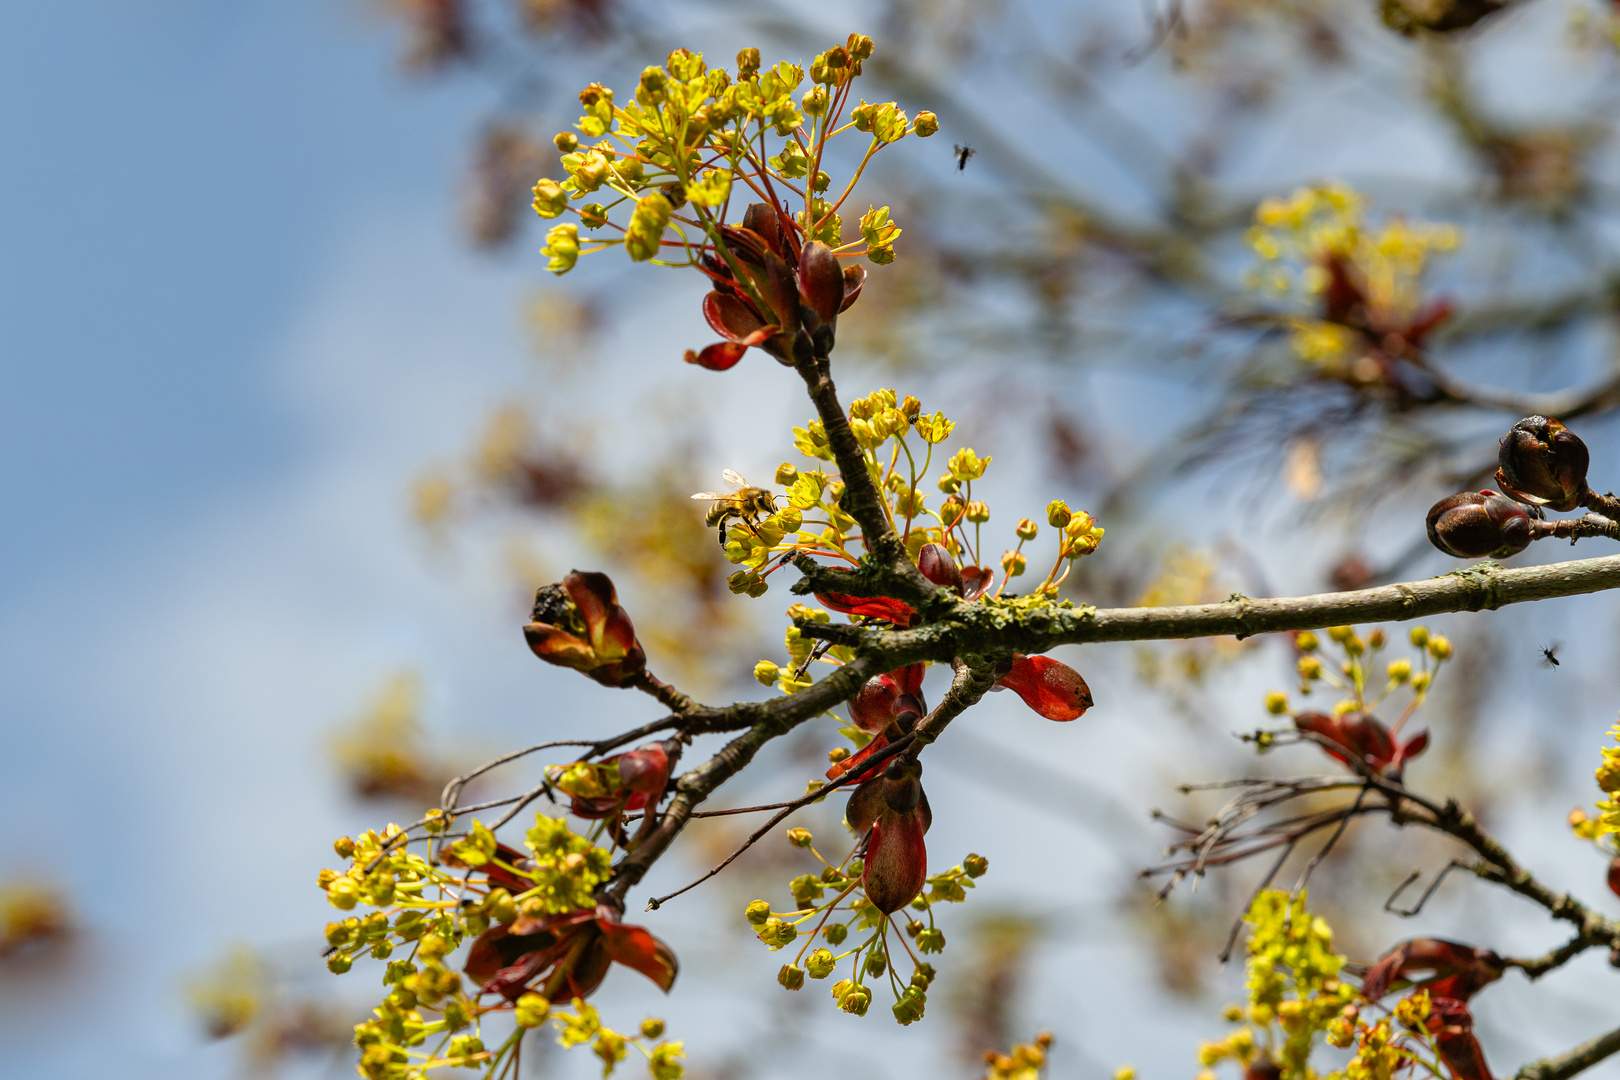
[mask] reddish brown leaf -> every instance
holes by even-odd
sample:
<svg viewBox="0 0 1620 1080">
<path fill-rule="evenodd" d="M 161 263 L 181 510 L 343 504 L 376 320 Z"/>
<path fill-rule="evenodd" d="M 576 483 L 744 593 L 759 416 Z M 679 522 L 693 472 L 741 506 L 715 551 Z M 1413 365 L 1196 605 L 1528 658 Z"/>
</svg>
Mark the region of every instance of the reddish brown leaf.
<svg viewBox="0 0 1620 1080">
<path fill-rule="evenodd" d="M 1493 1080 L 1482 1049 L 1473 1032 L 1473 1017 L 1464 1001 L 1446 997 L 1434 997 L 1431 1001 L 1431 1011 L 1426 1024 L 1435 1038 L 1441 1059 L 1450 1069 L 1453 1080 Z"/>
<path fill-rule="evenodd" d="M 822 605 L 846 614 L 882 618 L 902 627 L 908 626 L 915 612 L 909 605 L 895 599 L 883 597 L 863 598 L 839 594 L 816 593 L 816 598 Z"/>
<path fill-rule="evenodd" d="M 1397 980 L 1410 978 L 1414 973 L 1431 972 L 1426 979 L 1413 980 L 1416 985 L 1429 987 L 1432 996 L 1451 998 L 1465 1002 L 1486 985 L 1501 977 L 1505 967 L 1500 956 L 1491 951 L 1441 939 L 1419 938 L 1402 943 L 1378 960 L 1363 978 L 1363 993 L 1369 1000 L 1376 1001 L 1386 995 Z"/>
<path fill-rule="evenodd" d="M 596 924 L 601 929 L 604 951 L 612 961 L 629 967 L 641 973 L 668 992 L 672 986 L 678 973 L 678 963 L 672 950 L 643 927 L 624 924 L 604 918 L 599 913 Z"/>
<path fill-rule="evenodd" d="M 975 600 L 984 595 L 994 583 L 994 573 L 990 568 L 975 566 L 962 567 L 962 592 L 965 600 Z"/>
<path fill-rule="evenodd" d="M 767 325 L 750 304 L 737 297 L 712 291 L 703 298 L 702 310 L 706 320 L 714 331 L 731 341 L 742 342 L 757 331 Z"/>
<path fill-rule="evenodd" d="M 1013 690 L 1039 715 L 1054 721 L 1072 721 L 1085 713 L 1093 704 L 1089 688 L 1078 672 L 1063 663 L 1044 656 L 1031 657 L 1016 653 L 1011 670 L 999 680 L 999 684 Z"/>
<path fill-rule="evenodd" d="M 881 776 L 874 776 L 860 783 L 846 804 L 845 821 L 858 838 L 871 828 L 885 808 L 883 799 L 882 780 Z"/>
<path fill-rule="evenodd" d="M 824 774 L 830 779 L 836 779 L 854 770 L 860 769 L 867 760 L 890 743 L 885 734 L 879 733 L 866 745 L 844 760 L 833 764 Z"/>
<path fill-rule="evenodd" d="M 746 346 L 727 341 L 711 345 L 698 352 L 687 350 L 684 357 L 685 362 L 716 371 L 728 370 L 739 362 L 746 351 Z"/>
<path fill-rule="evenodd" d="M 837 312 L 841 313 L 853 305 L 859 297 L 866 279 L 866 269 L 862 266 L 857 264 L 846 267 L 843 272 L 843 297 Z"/>
</svg>

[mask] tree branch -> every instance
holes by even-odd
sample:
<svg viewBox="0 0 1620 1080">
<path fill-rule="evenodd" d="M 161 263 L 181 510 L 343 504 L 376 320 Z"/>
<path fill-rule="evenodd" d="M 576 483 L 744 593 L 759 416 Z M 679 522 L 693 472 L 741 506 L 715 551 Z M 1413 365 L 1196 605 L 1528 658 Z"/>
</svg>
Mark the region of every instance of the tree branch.
<svg viewBox="0 0 1620 1080">
<path fill-rule="evenodd" d="M 1034 654 L 1062 645 L 1106 641 L 1140 641 L 1231 635 L 1241 638 L 1263 633 L 1316 629 L 1334 625 L 1409 620 L 1447 612 L 1494 609 L 1511 604 L 1620 588 L 1620 555 L 1507 570 L 1488 560 L 1440 577 L 1361 590 L 1274 599 L 1237 598 L 1217 604 L 1109 609 L 1051 607 L 1026 611 L 994 600 L 955 604 L 937 621 L 904 631 L 800 621 L 802 634 L 913 663 L 917 659 L 943 660 L 984 650 L 1003 648 Z"/>
<path fill-rule="evenodd" d="M 1544 1059 L 1525 1065 L 1516 1073 L 1516 1080 L 1565 1080 L 1591 1067 L 1620 1050 L 1620 1029 L 1616 1029 L 1579 1046 L 1563 1055 Z"/>
</svg>

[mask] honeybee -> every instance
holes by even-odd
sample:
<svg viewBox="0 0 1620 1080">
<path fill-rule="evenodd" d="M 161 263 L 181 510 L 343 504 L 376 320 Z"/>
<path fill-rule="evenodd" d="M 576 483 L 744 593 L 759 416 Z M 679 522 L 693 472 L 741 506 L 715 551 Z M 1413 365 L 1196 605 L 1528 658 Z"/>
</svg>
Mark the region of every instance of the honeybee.
<svg viewBox="0 0 1620 1080">
<path fill-rule="evenodd" d="M 720 544 L 725 545 L 726 522 L 734 517 L 752 529 L 758 518 L 775 513 L 775 495 L 767 489 L 751 486 L 745 478 L 734 470 L 726 469 L 722 478 L 735 489 L 732 493 L 703 492 L 692 494 L 691 499 L 713 501 L 705 519 L 706 526 L 719 529 Z"/>
</svg>

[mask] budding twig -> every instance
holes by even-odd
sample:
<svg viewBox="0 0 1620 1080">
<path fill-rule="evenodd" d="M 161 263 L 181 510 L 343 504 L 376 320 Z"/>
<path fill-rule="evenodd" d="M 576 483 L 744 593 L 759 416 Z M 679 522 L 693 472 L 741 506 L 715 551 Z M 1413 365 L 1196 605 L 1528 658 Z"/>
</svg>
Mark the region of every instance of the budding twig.
<svg viewBox="0 0 1620 1080">
<path fill-rule="evenodd" d="M 780 811 L 756 830 L 736 849 L 717 865 L 697 879 L 671 893 L 649 900 L 646 910 L 656 910 L 665 902 L 686 892 L 718 874 L 795 811 L 823 797 L 829 792 L 869 773 L 872 767 L 897 755 L 912 744 L 913 736 L 907 735 L 872 755 L 861 769 L 854 770 L 784 805 Z"/>
</svg>

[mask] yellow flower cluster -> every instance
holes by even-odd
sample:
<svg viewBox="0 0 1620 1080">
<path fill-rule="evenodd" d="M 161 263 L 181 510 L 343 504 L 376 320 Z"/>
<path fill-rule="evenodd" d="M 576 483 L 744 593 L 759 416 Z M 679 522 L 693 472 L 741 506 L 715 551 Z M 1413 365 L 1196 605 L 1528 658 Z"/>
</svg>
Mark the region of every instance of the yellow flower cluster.
<svg viewBox="0 0 1620 1080">
<path fill-rule="evenodd" d="M 925 415 L 917 398 L 882 388 L 850 403 L 849 426 L 883 495 L 886 514 L 914 560 L 928 543 L 942 545 L 954 560 L 968 566 L 986 566 L 988 553 L 981 546 L 982 527 L 990 518 L 989 506 L 973 497 L 972 484 L 983 477 L 992 459 L 963 446 L 950 455 L 935 485 L 946 498 L 935 508 L 924 488 L 937 448 L 948 440 L 957 425 L 940 411 Z M 842 505 L 845 484 L 839 475 L 783 463 L 774 477 L 785 493 L 766 491 L 776 512 L 737 521 L 724 533 L 727 559 L 744 567 L 728 580 L 733 592 L 757 596 L 765 591 L 765 578 L 790 554 L 829 556 L 850 564 L 858 563 L 859 526 Z M 1047 506 L 1046 519 L 1058 532 L 1058 559 L 1034 593 L 1044 598 L 1054 598 L 1068 571 L 1065 565 L 1096 550 L 1105 532 L 1092 516 L 1057 500 Z M 793 429 L 795 447 L 806 457 L 823 462 L 834 460 L 824 425 L 818 418 Z M 1000 558 L 1004 582 L 1027 568 L 1022 547 L 1038 533 L 1038 524 L 1025 517 L 1014 526 L 1017 545 Z"/>
<path fill-rule="evenodd" d="M 1594 772 L 1595 783 L 1607 796 L 1595 805 L 1599 816 L 1593 817 L 1578 809 L 1570 813 L 1570 824 L 1579 837 L 1594 841 L 1601 841 L 1606 837 L 1620 835 L 1620 745 L 1602 748 L 1602 760 Z M 1608 731 L 1610 737 L 1620 744 L 1620 723 Z"/>
<path fill-rule="evenodd" d="M 1046 1062 L 1046 1055 L 1052 1041 L 1051 1033 L 1042 1031 L 1029 1043 L 1016 1044 L 1008 1055 L 991 1051 L 986 1054 L 987 1071 L 984 1080 L 1037 1080 Z"/>
<path fill-rule="evenodd" d="M 1300 677 L 1299 693 L 1309 695 L 1319 681 L 1345 694 L 1333 707 L 1337 716 L 1351 711 L 1376 709 L 1390 694 L 1405 686 L 1413 693 L 1408 714 L 1422 705 L 1443 663 L 1453 657 L 1453 645 L 1445 635 L 1433 634 L 1424 626 L 1412 627 L 1407 638 L 1417 650 L 1417 670 L 1411 657 L 1391 660 L 1384 667 L 1384 678 L 1380 685 L 1373 662 L 1374 656 L 1388 645 L 1383 628 L 1375 628 L 1363 637 L 1351 626 L 1340 626 L 1327 629 L 1328 640 L 1343 654 L 1343 660 L 1329 659 L 1325 664 L 1321 639 L 1309 630 L 1295 635 L 1295 646 L 1300 655 L 1295 663 Z M 1276 690 L 1267 695 L 1266 708 L 1275 716 L 1291 712 L 1286 695 Z"/>
<path fill-rule="evenodd" d="M 1253 1076 L 1257 1065 L 1285 1080 L 1385 1080 L 1418 1066 L 1410 1075 L 1442 1076 L 1431 1063 L 1435 1055 L 1424 1025 L 1430 1006 L 1427 990 L 1398 1001 L 1393 1014 L 1372 1022 L 1362 1017 L 1358 991 L 1339 977 L 1346 959 L 1332 949 L 1333 932 L 1326 922 L 1308 911 L 1304 894 L 1292 899 L 1279 889 L 1261 892 L 1248 913 L 1247 1006 L 1229 1006 L 1225 1016 L 1231 1022 L 1249 1021 L 1220 1040 L 1203 1044 L 1199 1050 L 1200 1080 L 1213 1080 L 1213 1067 L 1224 1061 L 1235 1062 Z M 1340 1049 L 1354 1048 L 1354 1055 L 1337 1071 L 1321 1075 L 1310 1066 L 1312 1051 L 1321 1043 Z"/>
<path fill-rule="evenodd" d="M 1336 368 L 1354 357 L 1361 340 L 1356 330 L 1370 328 L 1396 329 L 1408 326 L 1422 304 L 1422 280 L 1432 255 L 1455 250 L 1461 239 L 1457 228 L 1392 218 L 1377 229 L 1367 227 L 1364 199 L 1350 188 L 1333 183 L 1299 188 L 1288 199 L 1268 198 L 1260 204 L 1246 239 L 1262 263 L 1249 277 L 1250 287 L 1262 293 L 1309 306 L 1317 315 L 1288 319 L 1294 350 L 1300 359 L 1319 367 Z M 1329 293 L 1337 274 L 1354 294 L 1359 313 L 1323 309 L 1347 300 Z M 1338 321 L 1352 318 L 1354 326 Z"/>
<path fill-rule="evenodd" d="M 611 88 L 594 83 L 578 95 L 584 111 L 572 130 L 555 136 L 566 180 L 541 179 L 533 188 L 535 211 L 545 219 L 572 213 L 579 219 L 552 227 L 543 250 L 554 273 L 566 273 L 582 254 L 622 245 L 632 260 L 693 266 L 705 241 L 724 249 L 718 229 L 733 194 L 740 188 L 776 202 L 779 192 L 789 193 L 804 207 L 793 216 L 806 238 L 821 240 L 841 254 L 866 255 L 874 264 L 893 262 L 899 228 L 890 221 L 888 208 L 872 209 L 860 219 L 860 240 L 845 245 L 839 212 L 874 153 L 912 133 L 925 138 L 938 130 L 938 118 L 924 111 L 912 119 L 894 103 L 853 103 L 849 90 L 875 49 L 870 37 L 852 33 L 846 43 L 821 53 L 806 68 L 785 61 L 763 68 L 758 48 L 739 52 L 735 74 L 708 65 L 701 54 L 677 48 L 662 65 L 645 68 L 630 99 L 621 102 Z M 826 144 L 850 129 L 871 136 L 863 159 L 835 199 L 828 199 L 833 179 L 823 168 Z M 679 254 L 673 263 L 661 257 L 667 249 Z M 781 142 L 773 155 L 767 133 Z M 605 235 L 581 239 L 580 229 Z M 678 240 L 663 239 L 672 227 Z"/>
<path fill-rule="evenodd" d="M 933 906 L 938 903 L 962 903 L 990 864 L 984 856 L 969 853 L 960 864 L 925 878 L 926 888 L 909 903 L 910 914 L 903 918 L 900 911 L 886 917 L 862 892 L 863 862 L 851 854 L 835 866 L 820 855 L 808 830 L 789 830 L 788 839 L 795 847 L 807 850 L 822 866 L 821 873 L 801 873 L 788 884 L 795 904 L 791 910 L 776 912 L 768 900 L 756 900 L 747 905 L 743 914 L 759 941 L 777 952 L 803 940 L 794 958 L 780 969 L 777 982 L 786 990 L 799 991 L 807 978 L 824 981 L 849 960 L 850 976 L 831 985 L 831 992 L 840 1010 L 864 1017 L 870 1006 L 876 982 L 886 979 L 894 999 L 891 1011 L 897 1022 L 905 1027 L 924 1018 L 928 990 L 936 976 L 933 966 L 917 956 L 944 952 L 946 936 L 935 924 Z M 913 944 L 902 942 L 904 953 L 890 947 L 890 928 L 899 929 Z M 896 961 L 911 959 L 913 975 L 904 980 L 896 969 Z M 847 949 L 837 952 L 854 933 L 857 940 Z M 819 937 L 826 944 L 814 948 Z"/>
<path fill-rule="evenodd" d="M 346 871 L 322 870 L 318 882 L 335 908 L 348 912 L 363 904 L 378 910 L 327 924 L 328 968 L 341 975 L 363 954 L 387 962 L 383 980 L 388 992 L 369 1018 L 355 1027 L 360 1073 L 371 1080 L 420 1080 L 431 1070 L 454 1065 L 479 1070 L 490 1078 L 509 1065 L 523 1031 L 552 1022 L 564 1047 L 591 1041 L 608 1075 L 635 1045 L 646 1057 L 653 1080 L 679 1080 L 681 1043 L 652 1044 L 663 1032 L 662 1021 L 647 1020 L 640 1036 L 627 1037 L 602 1026 L 594 1009 L 576 999 L 573 1013 L 555 1009 L 539 993 L 524 994 L 514 1005 L 482 1004 L 449 958 L 464 942 L 499 924 L 591 907 L 595 903 L 593 890 L 609 873 L 611 853 L 572 831 L 563 820 L 537 815 L 525 838 L 531 857 L 515 865 L 488 828 L 475 820 L 464 836 L 448 843 L 438 838 L 452 822 L 436 811 L 427 815 L 427 856 L 408 850 L 399 825 L 334 842 L 334 850 L 351 863 Z M 511 1012 L 518 1028 L 501 1045 L 489 1050 L 482 1042 L 481 1017 L 494 1011 Z M 215 994 L 219 1024 L 246 1022 L 253 1004 Z M 480 868 L 533 884 L 518 894 L 466 875 L 468 868 Z M 600 779 L 572 773 L 565 765 L 562 772 L 581 785 Z"/>
</svg>

